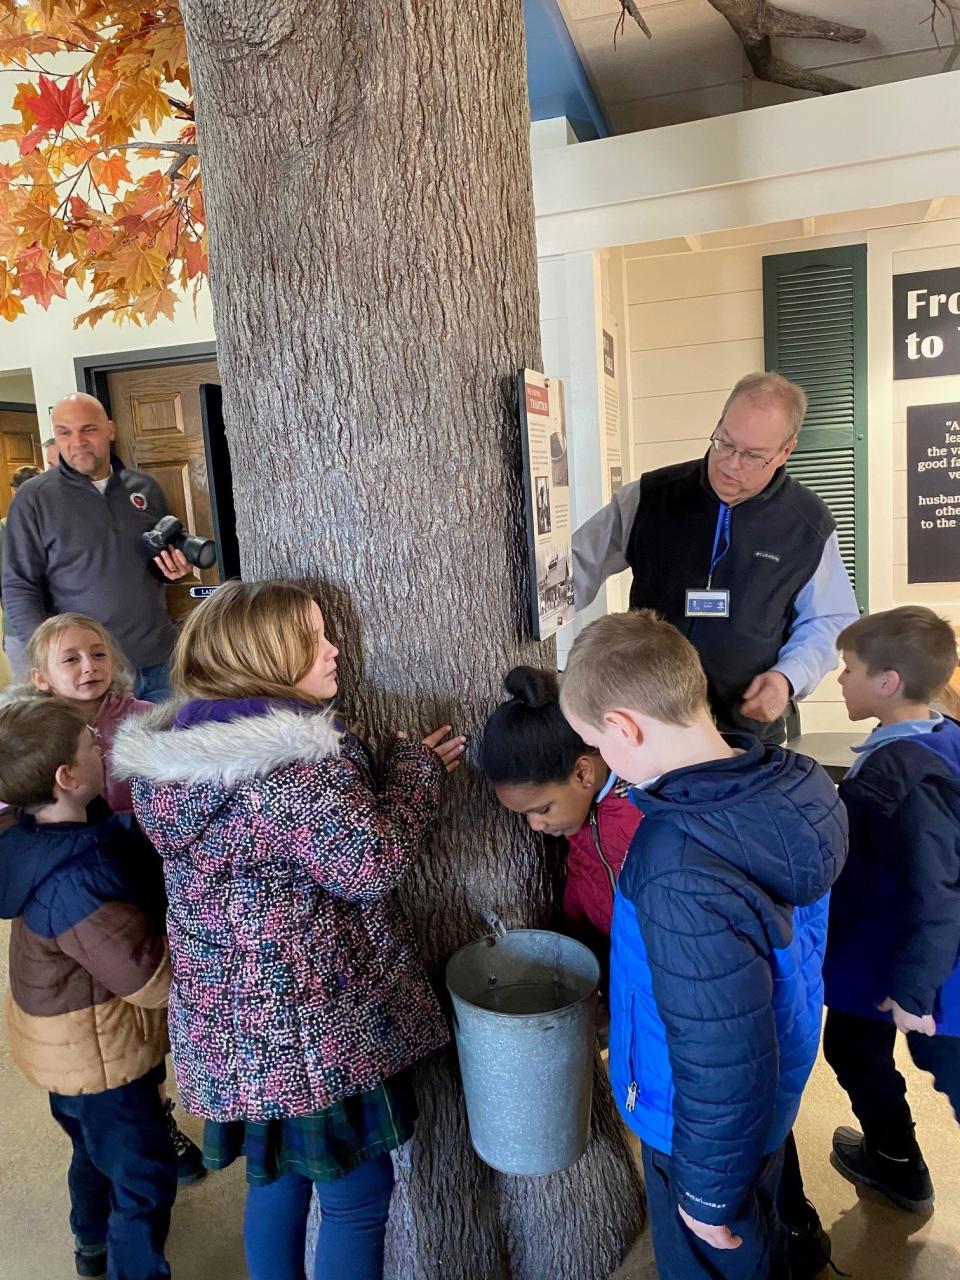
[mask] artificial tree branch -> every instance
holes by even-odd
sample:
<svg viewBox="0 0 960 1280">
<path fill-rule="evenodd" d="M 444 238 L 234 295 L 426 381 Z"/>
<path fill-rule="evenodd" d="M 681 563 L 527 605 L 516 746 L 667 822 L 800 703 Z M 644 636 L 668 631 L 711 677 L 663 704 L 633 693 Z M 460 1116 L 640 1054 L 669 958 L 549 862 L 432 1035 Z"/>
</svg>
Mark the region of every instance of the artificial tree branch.
<svg viewBox="0 0 960 1280">
<path fill-rule="evenodd" d="M 649 40 L 653 38 L 651 29 L 646 22 L 634 0 L 620 0 L 622 9 L 615 28 L 614 41 L 615 46 L 617 33 L 623 31 L 626 17 L 631 17 Z"/>
<path fill-rule="evenodd" d="M 849 91 L 855 86 L 806 68 L 802 68 L 774 56 L 770 47 L 770 42 L 768 37 L 755 48 L 744 46 L 751 69 L 758 80 L 825 95 Z"/>
<path fill-rule="evenodd" d="M 943 17 L 947 18 L 951 25 L 952 36 L 955 43 L 960 41 L 960 14 L 954 0 L 931 0 L 932 5 L 929 23 L 932 34 L 937 41 L 939 48 L 939 40 L 936 29 L 937 18 Z"/>
<path fill-rule="evenodd" d="M 158 141 L 148 140 L 109 144 L 99 149 L 95 154 L 103 154 L 115 150 L 130 149 L 153 150 L 168 152 L 178 155 L 183 161 L 199 154 L 197 144 L 171 141 Z"/>
<path fill-rule="evenodd" d="M 774 37 L 791 37 L 821 39 L 840 42 L 855 43 L 862 41 L 868 33 L 863 29 L 810 15 L 796 13 L 782 9 L 771 4 L 765 4 L 767 18 L 767 33 Z M 713 6 L 723 11 L 719 3 Z"/>
<path fill-rule="evenodd" d="M 823 94 L 846 91 L 852 88 L 850 84 L 792 64 L 774 55 L 772 39 L 788 37 L 822 39 L 853 44 L 865 39 L 867 32 L 863 29 L 810 15 L 789 12 L 763 0 L 708 0 L 712 7 L 724 17 L 739 37 L 754 75 L 760 80 Z M 621 30 L 626 16 L 631 16 L 649 38 L 652 34 L 634 0 L 620 0 L 622 10 L 618 25 Z M 931 0 L 936 11 L 939 6 L 946 6 L 949 13 L 953 0 Z"/>
</svg>

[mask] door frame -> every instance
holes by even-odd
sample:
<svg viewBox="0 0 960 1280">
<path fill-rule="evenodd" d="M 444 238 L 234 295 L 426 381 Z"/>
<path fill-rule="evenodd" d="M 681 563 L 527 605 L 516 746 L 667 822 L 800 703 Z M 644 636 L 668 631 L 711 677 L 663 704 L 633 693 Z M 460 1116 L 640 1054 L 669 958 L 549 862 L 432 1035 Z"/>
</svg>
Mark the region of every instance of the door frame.
<svg viewBox="0 0 960 1280">
<path fill-rule="evenodd" d="M 217 360 L 217 347 L 215 341 L 209 341 L 75 357 L 74 364 L 77 389 L 94 396 L 103 404 L 108 416 L 113 414 L 108 380 L 111 373 L 191 364 L 206 360 Z M 225 437 L 218 441 L 222 448 L 216 455 L 211 447 L 209 424 L 204 416 L 203 431 L 210 497 L 218 550 L 218 565 L 223 579 L 240 575 L 239 549 L 237 544 L 236 519 L 230 476 L 230 469 Z"/>
<path fill-rule="evenodd" d="M 85 356 L 74 357 L 74 366 L 77 389 L 95 396 L 104 406 L 109 417 L 111 412 L 108 378 L 110 373 L 131 369 L 144 369 L 196 362 L 209 359 L 216 359 L 217 349 L 215 341 L 209 341 Z"/>
</svg>

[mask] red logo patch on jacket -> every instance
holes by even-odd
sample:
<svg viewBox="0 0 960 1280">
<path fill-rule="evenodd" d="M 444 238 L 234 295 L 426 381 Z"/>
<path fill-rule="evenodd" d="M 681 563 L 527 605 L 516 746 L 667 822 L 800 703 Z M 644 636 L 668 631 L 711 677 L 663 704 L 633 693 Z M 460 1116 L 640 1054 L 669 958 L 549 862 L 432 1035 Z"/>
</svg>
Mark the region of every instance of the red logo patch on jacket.
<svg viewBox="0 0 960 1280">
<path fill-rule="evenodd" d="M 145 496 L 141 493 L 137 492 L 132 494 L 130 498 L 131 503 L 137 510 L 142 511 L 146 510 L 148 504 Z"/>
</svg>

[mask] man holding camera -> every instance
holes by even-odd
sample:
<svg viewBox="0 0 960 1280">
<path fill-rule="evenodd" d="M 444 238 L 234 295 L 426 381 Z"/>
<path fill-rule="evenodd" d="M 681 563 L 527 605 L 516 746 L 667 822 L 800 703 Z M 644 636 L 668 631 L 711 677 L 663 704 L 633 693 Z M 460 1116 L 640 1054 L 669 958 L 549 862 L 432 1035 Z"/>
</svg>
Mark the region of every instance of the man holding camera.
<svg viewBox="0 0 960 1280">
<path fill-rule="evenodd" d="M 180 550 L 167 547 L 153 558 L 142 537 L 169 511 L 162 489 L 153 478 L 125 466 L 113 450 L 115 428 L 98 399 L 83 393 L 72 393 L 53 406 L 51 419 L 61 463 L 22 486 L 10 508 L 6 528 L 2 585 L 3 606 L 19 645 L 25 647 L 36 627 L 47 617 L 62 612 L 82 612 L 104 624 L 136 671 L 135 697 L 160 702 L 168 695 L 168 666 L 176 635 L 166 604 L 164 582 L 180 580 L 190 569 Z M 26 654 L 10 653 L 15 676 L 25 674 Z"/>
</svg>

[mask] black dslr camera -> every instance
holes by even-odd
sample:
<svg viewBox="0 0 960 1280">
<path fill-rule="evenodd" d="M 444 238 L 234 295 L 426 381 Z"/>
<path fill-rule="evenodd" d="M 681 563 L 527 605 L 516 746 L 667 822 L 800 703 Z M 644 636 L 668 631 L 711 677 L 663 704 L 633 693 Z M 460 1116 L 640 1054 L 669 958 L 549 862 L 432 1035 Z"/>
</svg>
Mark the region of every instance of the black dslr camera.
<svg viewBox="0 0 960 1280">
<path fill-rule="evenodd" d="M 160 519 L 154 528 L 143 533 L 142 537 L 154 556 L 159 555 L 165 548 L 170 547 L 180 550 L 189 563 L 201 569 L 207 569 L 213 566 L 217 558 L 216 545 L 214 541 L 188 534 L 184 530 L 180 521 L 171 514 Z"/>
</svg>

